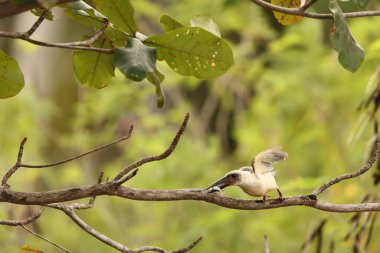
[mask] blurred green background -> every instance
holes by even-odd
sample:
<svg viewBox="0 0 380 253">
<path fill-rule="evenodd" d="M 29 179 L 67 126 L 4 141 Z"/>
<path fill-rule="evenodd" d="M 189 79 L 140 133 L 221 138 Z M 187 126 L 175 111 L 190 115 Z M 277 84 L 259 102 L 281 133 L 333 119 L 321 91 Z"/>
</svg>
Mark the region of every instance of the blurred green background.
<svg viewBox="0 0 380 253">
<path fill-rule="evenodd" d="M 1 101 L 0 112 L 0 163 L 3 173 L 12 166 L 16 158 L 18 146 L 23 137 L 28 137 L 23 162 L 30 164 L 54 162 L 119 138 L 134 124 L 135 130 L 131 139 L 116 146 L 65 165 L 46 169 L 21 169 L 11 180 L 12 188 L 22 191 L 35 191 L 59 189 L 94 183 L 102 170 L 110 179 L 124 166 L 147 155 L 159 154 L 168 146 L 187 112 L 192 113 L 189 125 L 174 153 L 166 160 L 142 166 L 138 175 L 125 185 L 147 189 L 204 188 L 230 170 L 249 164 L 254 155 L 266 148 L 280 144 L 289 154 L 289 159 L 278 166 L 277 182 L 285 196 L 307 194 L 327 179 L 357 169 L 365 162 L 372 130 L 371 125 L 365 126 L 362 134 L 356 135 L 358 126 L 364 125 L 356 109 L 366 95 L 367 83 L 377 68 L 380 60 L 380 17 L 372 17 L 350 20 L 349 25 L 354 36 L 366 51 L 366 59 L 359 71 L 353 74 L 343 69 L 329 43 L 330 21 L 304 19 L 301 23 L 286 27 L 277 24 L 271 13 L 245 1 L 222 0 L 212 1 L 133 0 L 137 22 L 142 33 L 152 35 L 160 33 L 159 17 L 165 13 L 184 23 L 196 14 L 209 14 L 219 25 L 223 37 L 229 41 L 234 50 L 235 64 L 226 74 L 214 80 L 203 80 L 179 76 L 163 63 L 159 66 L 166 75 L 163 87 L 166 97 L 164 109 L 157 109 L 153 85 L 146 82 L 136 83 L 126 80 L 120 73 L 112 84 L 101 90 L 89 89 L 78 84 L 74 77 L 71 62 L 71 50 L 41 48 L 18 41 L 1 39 L 0 48 L 18 60 L 25 75 L 27 85 L 17 97 Z M 270 248 L 275 252 L 299 252 L 303 241 L 323 219 L 327 219 L 324 234 L 323 252 L 328 252 L 331 241 L 335 242 L 335 252 L 352 252 L 353 239 L 344 241 L 353 214 L 328 213 L 304 207 L 293 207 L 261 211 L 246 211 L 230 210 L 207 203 L 192 201 L 162 202 L 141 202 L 110 197 L 98 197 L 93 209 L 78 212 L 81 217 L 97 230 L 131 248 L 146 245 L 155 245 L 170 250 L 184 247 L 201 235 L 205 239 L 190 252 L 214 252 L 229 253 L 264 252 L 264 235 L 268 235 Z M 116 252 L 82 231 L 62 213 L 55 210 L 47 210 L 32 228 L 39 233 L 75 252 Z M 362 177 L 338 184 L 320 196 L 320 200 L 337 203 L 359 203 L 367 193 L 377 194 L 380 188 L 372 186 L 373 169 Z M 72 22 L 56 7 L 57 21 L 44 23 L 34 36 L 47 41 L 74 41 L 91 31 Z M 59 250 L 18 228 L 0 226 L 0 244 L 2 252 L 20 252 L 21 245 L 28 244 L 45 252 L 59 252 Z M 25 31 L 36 18 L 27 13 L 0 21 L 1 30 Z M 35 207 L 0 204 L 0 219 L 26 217 Z M 225 189 L 225 195 L 238 198 L 251 199 L 239 189 L 233 187 Z M 380 240 L 371 240 L 368 252 L 380 252 Z M 373 231 L 373 238 L 378 238 L 380 227 L 377 223 Z M 315 252 L 314 244 L 308 252 Z"/>
</svg>

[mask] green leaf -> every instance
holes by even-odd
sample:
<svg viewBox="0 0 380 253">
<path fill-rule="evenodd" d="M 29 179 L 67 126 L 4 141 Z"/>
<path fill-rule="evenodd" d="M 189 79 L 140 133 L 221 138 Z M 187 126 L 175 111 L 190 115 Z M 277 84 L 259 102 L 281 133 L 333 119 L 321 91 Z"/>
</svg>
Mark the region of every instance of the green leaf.
<svg viewBox="0 0 380 253">
<path fill-rule="evenodd" d="M 157 68 L 156 67 L 155 72 L 151 73 L 147 73 L 147 78 L 154 86 L 155 84 L 156 89 L 157 103 L 157 107 L 162 108 L 165 102 L 165 100 L 163 92 L 160 85 L 163 80 L 164 76 L 159 72 Z"/>
<path fill-rule="evenodd" d="M 338 57 L 339 61 L 343 67 L 352 72 L 354 72 L 359 68 L 365 57 L 364 51 L 356 41 L 350 32 L 345 19 L 341 10 L 336 0 L 330 0 L 330 4 L 329 8 L 333 15 L 334 25 L 330 33 L 330 39 L 334 48 L 338 52 L 339 56 Z"/>
<path fill-rule="evenodd" d="M 369 2 L 369 0 L 354 0 L 354 1 L 358 7 L 359 6 L 361 9 L 365 9 L 367 6 Z"/>
<path fill-rule="evenodd" d="M 89 5 L 82 1 L 75 1 L 77 2 L 68 3 L 60 6 L 66 9 L 64 13 L 71 18 L 81 24 L 94 27 L 96 29 L 101 29 L 108 21 L 108 19 L 96 10 Z"/>
<path fill-rule="evenodd" d="M 45 10 L 45 9 L 40 8 L 36 8 L 31 10 L 31 13 L 38 17 L 42 15 Z M 53 13 L 49 10 L 48 13 L 45 18 L 46 19 L 50 21 L 52 21 L 56 20 L 56 18 Z"/>
<path fill-rule="evenodd" d="M 127 45 L 124 47 L 116 48 L 115 53 L 115 64 L 127 78 L 136 81 L 142 81 L 147 75 L 147 73 L 153 73 L 156 68 L 156 50 L 153 48 L 145 46 L 140 40 L 133 38 L 129 38 Z"/>
<path fill-rule="evenodd" d="M 177 28 L 184 27 L 184 25 L 177 21 L 173 18 L 167 15 L 162 15 L 160 19 L 160 22 L 163 26 L 165 31 L 167 32 L 173 30 Z"/>
<path fill-rule="evenodd" d="M 0 50 L 0 98 L 2 99 L 12 97 L 19 93 L 24 86 L 24 78 L 22 73 L 17 62 L 12 58 Z"/>
<path fill-rule="evenodd" d="M 104 37 L 105 37 L 111 40 L 114 46 L 121 47 L 125 45 L 127 43 L 129 36 L 125 33 L 111 26 L 107 28 L 104 33 Z"/>
<path fill-rule="evenodd" d="M 102 88 L 108 85 L 109 81 L 111 80 L 114 75 L 114 68 L 113 55 L 111 54 L 107 54 L 81 50 L 83 51 L 74 51 L 73 56 L 73 62 L 74 70 L 78 79 L 81 83 L 90 87 L 98 88 Z M 96 41 L 92 44 L 93 47 L 102 48 L 112 48 L 112 44 L 111 41 L 105 38 L 101 38 Z M 82 39 L 85 40 L 90 37 L 86 36 Z"/>
<path fill-rule="evenodd" d="M 221 37 L 221 34 L 218 25 L 207 15 L 198 15 L 196 16 L 191 18 L 190 23 L 192 27 L 198 27 L 202 28 L 207 31 L 219 37 Z"/>
<path fill-rule="evenodd" d="M 97 10 L 106 15 L 110 22 L 114 24 L 117 28 L 125 32 L 129 35 L 134 36 L 137 30 L 137 26 L 134 19 L 134 10 L 132 6 L 128 0 L 93 0 L 94 5 L 95 5 Z"/>
<path fill-rule="evenodd" d="M 198 78 L 205 79 L 213 78 L 221 75 L 229 69 L 233 63 L 233 56 L 231 48 L 226 41 L 201 28 L 191 27 L 182 27 L 168 32 L 164 34 L 150 37 L 143 42 L 146 44 L 155 47 L 157 50 L 157 59 L 161 60 L 165 60 L 170 67 L 179 74 L 187 76 L 194 76 Z"/>
</svg>

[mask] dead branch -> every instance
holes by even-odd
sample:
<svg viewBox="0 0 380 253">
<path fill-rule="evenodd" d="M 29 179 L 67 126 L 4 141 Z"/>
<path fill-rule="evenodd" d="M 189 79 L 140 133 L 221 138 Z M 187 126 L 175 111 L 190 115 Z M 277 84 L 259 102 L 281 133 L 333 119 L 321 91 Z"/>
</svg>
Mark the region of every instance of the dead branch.
<svg viewBox="0 0 380 253">
<path fill-rule="evenodd" d="M 72 252 L 56 243 L 55 243 L 48 239 L 40 235 L 29 229 L 25 226 L 22 224 L 21 223 L 21 227 L 28 232 L 37 237 L 60 249 L 63 251 L 67 252 L 68 253 L 72 253 Z"/>
<path fill-rule="evenodd" d="M 15 226 L 25 225 L 31 223 L 35 221 L 39 218 L 40 218 L 44 210 L 44 209 L 42 206 L 36 213 L 26 219 L 22 220 L 0 220 L 0 225 Z"/>
<path fill-rule="evenodd" d="M 91 47 L 93 43 L 102 36 L 109 25 L 109 21 L 105 20 L 105 26 L 99 30 L 95 32 L 93 36 L 91 36 L 88 40 L 75 42 L 59 43 L 54 43 L 41 41 L 30 38 L 30 37 L 37 29 L 45 19 L 45 18 L 49 11 L 44 11 L 42 14 L 32 26 L 28 31 L 22 33 L 18 32 L 14 32 L 0 31 L 0 37 L 4 37 L 14 39 L 18 39 L 26 41 L 30 43 L 35 44 L 40 46 L 49 47 L 61 48 L 77 50 L 94 51 L 99 53 L 114 54 L 114 49 L 97 48 Z M 1 2 L 0 5 L 1 7 Z M 0 14 L 1 16 L 1 11 Z"/>
<path fill-rule="evenodd" d="M 289 8 L 283 7 L 269 3 L 263 0 L 251 0 L 251 2 L 261 7 L 274 11 L 281 12 L 281 13 L 294 15 L 301 16 L 314 19 L 333 19 L 333 15 L 329 13 L 330 14 L 324 13 L 314 13 L 306 12 L 305 10 L 315 3 L 316 1 L 311 2 L 304 7 L 294 8 Z M 345 18 L 355 18 L 373 16 L 380 16 L 380 11 L 359 11 L 357 12 L 342 13 Z"/>
<path fill-rule="evenodd" d="M 171 144 L 164 152 L 159 155 L 155 156 L 146 157 L 138 161 L 131 164 L 125 168 L 119 173 L 115 176 L 114 181 L 119 184 L 123 183 L 123 181 L 122 177 L 134 169 L 137 168 L 146 163 L 162 160 L 168 157 L 173 152 L 177 145 L 187 125 L 190 115 L 191 114 L 187 113 L 184 119 L 182 124 L 174 138 Z"/>
<path fill-rule="evenodd" d="M 262 200 L 246 200 L 223 197 L 216 193 L 211 194 L 203 189 L 146 190 L 127 187 L 121 185 L 136 175 L 139 167 L 146 163 L 162 160 L 170 156 L 175 149 L 187 125 L 190 115 L 188 113 L 168 148 L 159 155 L 146 157 L 125 167 L 110 181 L 102 182 L 103 172 L 99 177 L 98 181 L 91 185 L 59 190 L 38 192 L 23 192 L 15 191 L 6 183 L 18 168 L 43 168 L 55 166 L 78 159 L 84 156 L 106 148 L 130 137 L 133 127 L 131 127 L 127 136 L 89 151 L 59 162 L 43 165 L 29 165 L 21 163 L 26 139 L 21 142 L 16 163 L 4 176 L 0 190 L 0 202 L 4 202 L 25 205 L 37 205 L 44 206 L 62 211 L 75 223 L 85 231 L 102 242 L 122 252 L 133 253 L 152 251 L 167 253 L 170 251 L 157 247 L 151 246 L 145 246 L 135 249 L 131 249 L 95 230 L 77 215 L 76 211 L 93 207 L 95 198 L 102 195 L 115 196 L 126 199 L 142 201 L 169 201 L 190 200 L 203 201 L 231 209 L 250 210 L 258 210 L 278 208 L 293 206 L 305 206 L 329 212 L 361 212 L 380 211 L 380 202 L 367 202 L 352 204 L 338 204 L 319 201 L 316 196 L 333 185 L 343 180 L 359 176 L 368 171 L 378 157 L 380 146 L 377 135 L 373 151 L 367 163 L 357 171 L 339 176 L 327 182 L 315 190 L 309 195 L 287 197 L 283 199 L 274 199 L 263 202 Z M 1 221 L 0 224 L 17 226 L 33 222 L 42 215 L 43 208 L 37 213 L 28 219 L 20 221 Z M 201 237 L 187 247 L 169 252 L 174 253 L 183 253 L 188 251 L 198 244 Z M 72 203 L 68 204 L 63 202 L 79 200 L 85 198 L 91 198 L 87 204 Z"/>
<path fill-rule="evenodd" d="M 340 182 L 344 180 L 349 179 L 360 176 L 366 172 L 372 167 L 376 160 L 379 154 L 380 150 L 380 142 L 378 137 L 377 134 L 374 143 L 374 147 L 369 159 L 366 164 L 357 170 L 353 172 L 345 174 L 342 175 L 330 180 L 319 187 L 312 192 L 312 194 L 317 196 L 318 195 L 331 186 Z"/>
</svg>

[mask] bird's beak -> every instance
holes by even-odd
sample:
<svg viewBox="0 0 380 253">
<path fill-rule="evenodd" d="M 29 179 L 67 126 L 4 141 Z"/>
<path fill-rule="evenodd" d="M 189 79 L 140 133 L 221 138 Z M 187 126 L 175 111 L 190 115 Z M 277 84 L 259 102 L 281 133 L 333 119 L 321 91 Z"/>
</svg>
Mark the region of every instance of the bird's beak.
<svg viewBox="0 0 380 253">
<path fill-rule="evenodd" d="M 213 188 L 218 189 L 219 189 L 219 190 L 229 186 L 233 185 L 234 182 L 227 177 L 223 177 L 223 178 L 219 180 L 207 188 L 206 190 L 210 190 L 210 192 L 213 192 L 218 190 L 213 190 Z"/>
</svg>

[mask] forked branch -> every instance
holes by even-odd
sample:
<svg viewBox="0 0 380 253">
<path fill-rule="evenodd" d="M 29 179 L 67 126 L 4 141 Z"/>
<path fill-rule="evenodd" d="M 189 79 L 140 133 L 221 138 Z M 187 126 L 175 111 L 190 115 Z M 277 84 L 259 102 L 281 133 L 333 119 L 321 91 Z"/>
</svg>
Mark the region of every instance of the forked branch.
<svg viewBox="0 0 380 253">
<path fill-rule="evenodd" d="M 113 180 L 102 182 L 103 175 L 101 174 L 97 182 L 91 185 L 59 190 L 39 192 L 20 192 L 12 190 L 7 183 L 10 177 L 20 168 L 43 168 L 55 166 L 77 159 L 115 144 L 130 137 L 133 128 L 131 127 L 128 135 L 118 140 L 62 161 L 44 165 L 29 165 L 21 163 L 26 138 L 21 142 L 16 163 L 4 176 L 0 190 L 0 202 L 5 202 L 26 205 L 38 205 L 56 209 L 62 211 L 74 222 L 85 231 L 102 242 L 122 252 L 133 253 L 152 251 L 167 253 L 170 251 L 154 246 L 145 246 L 134 249 L 129 248 L 95 230 L 78 216 L 75 212 L 93 207 L 96 196 L 106 195 L 115 196 L 126 199 L 142 201 L 167 201 L 190 200 L 203 201 L 227 208 L 245 210 L 259 210 L 295 206 L 305 206 L 329 212 L 359 212 L 380 211 L 380 203 L 375 201 L 371 203 L 337 204 L 318 201 L 317 196 L 331 186 L 344 180 L 362 175 L 371 168 L 380 152 L 380 143 L 376 134 L 373 151 L 367 163 L 356 171 L 342 175 L 330 180 L 313 191 L 310 195 L 287 197 L 282 200 L 276 199 L 266 201 L 258 200 L 246 200 L 224 197 L 216 193 L 211 194 L 203 189 L 148 190 L 126 187 L 122 185 L 137 174 L 139 167 L 147 163 L 162 160 L 170 156 L 176 148 L 191 116 L 187 114 L 168 148 L 160 154 L 143 158 L 127 166 L 116 175 Z M 23 221 L 0 221 L 0 224 L 17 226 L 33 222 L 41 216 L 43 208 L 38 213 Z M 184 253 L 196 246 L 201 239 L 201 237 L 187 247 L 170 252 L 175 253 Z M 72 203 L 68 204 L 63 202 L 79 200 L 85 198 L 91 198 L 87 204 Z"/>
</svg>

